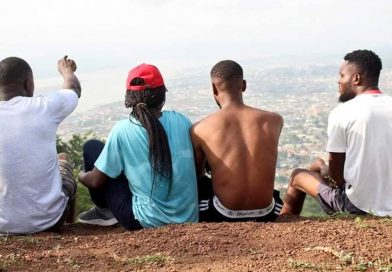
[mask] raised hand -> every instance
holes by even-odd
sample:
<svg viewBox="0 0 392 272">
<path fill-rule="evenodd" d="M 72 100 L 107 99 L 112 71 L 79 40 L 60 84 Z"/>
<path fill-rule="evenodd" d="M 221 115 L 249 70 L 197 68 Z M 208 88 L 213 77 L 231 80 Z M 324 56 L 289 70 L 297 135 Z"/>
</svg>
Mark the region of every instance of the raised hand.
<svg viewBox="0 0 392 272">
<path fill-rule="evenodd" d="M 73 73 L 76 71 L 77 67 L 75 61 L 71 59 L 68 59 L 68 57 L 66 54 L 63 58 L 58 61 L 58 70 L 62 76 L 63 75 Z"/>
<path fill-rule="evenodd" d="M 57 62 L 58 66 L 58 70 L 63 77 L 64 78 L 63 89 L 69 89 L 73 90 L 80 98 L 81 92 L 81 88 L 80 83 L 78 79 L 75 75 L 74 72 L 76 71 L 77 67 L 75 61 L 71 59 L 67 59 L 69 58 L 66 54 L 64 57 Z"/>
</svg>

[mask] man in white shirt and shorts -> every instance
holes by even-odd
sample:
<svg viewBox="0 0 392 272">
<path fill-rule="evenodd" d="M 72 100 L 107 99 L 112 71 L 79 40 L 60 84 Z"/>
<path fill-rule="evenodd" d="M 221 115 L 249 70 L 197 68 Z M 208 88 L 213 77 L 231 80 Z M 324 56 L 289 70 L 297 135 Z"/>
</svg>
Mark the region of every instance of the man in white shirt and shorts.
<svg viewBox="0 0 392 272">
<path fill-rule="evenodd" d="M 73 218 L 72 209 L 76 193 L 76 184 L 72 174 L 72 169 L 69 156 L 64 153 L 57 155 L 56 146 L 56 134 L 58 125 L 76 108 L 81 91 L 79 80 L 75 75 L 76 63 L 66 57 L 58 61 L 58 69 L 64 80 L 62 90 L 41 95 L 34 96 L 34 83 L 32 71 L 28 63 L 21 58 L 11 57 L 5 59 L 0 62 L 0 200 L 0 234 L 20 234 L 33 233 L 49 229 L 56 230 L 66 221 L 70 222 Z"/>
<path fill-rule="evenodd" d="M 329 166 L 320 158 L 313 162 L 308 169 L 295 169 L 292 173 L 281 214 L 300 214 L 306 193 L 315 198 L 326 213 L 345 212 L 355 214 L 364 214 L 369 213 L 381 216 L 392 216 L 392 150 L 391 146 L 392 136 L 392 97 L 384 94 L 378 88 L 379 75 L 382 68 L 381 59 L 373 52 L 369 50 L 356 50 L 346 55 L 339 71 L 339 100 L 341 104 L 331 111 L 328 122 L 328 135 L 327 150 L 329 154 Z"/>
</svg>

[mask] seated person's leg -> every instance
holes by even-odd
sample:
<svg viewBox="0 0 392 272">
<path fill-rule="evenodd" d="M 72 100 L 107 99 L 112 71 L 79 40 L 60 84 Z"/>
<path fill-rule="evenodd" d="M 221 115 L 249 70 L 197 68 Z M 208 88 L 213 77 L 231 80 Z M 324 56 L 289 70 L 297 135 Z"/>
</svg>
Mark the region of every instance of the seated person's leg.
<svg viewBox="0 0 392 272">
<path fill-rule="evenodd" d="M 84 168 L 85 172 L 93 170 L 95 162 L 98 158 L 103 149 L 105 144 L 98 140 L 94 140 L 94 139 L 86 142 L 83 147 L 83 154 Z M 97 207 L 102 208 L 106 208 L 108 207 L 106 202 L 105 195 L 105 189 L 103 186 L 102 188 L 92 189 L 93 188 L 88 188 L 91 198 L 91 199 Z"/>
<path fill-rule="evenodd" d="M 273 211 L 259 219 L 256 219 L 256 221 L 261 222 L 271 222 L 276 221 L 276 220 L 280 214 L 281 210 L 283 206 L 283 202 L 281 198 L 280 197 L 280 191 L 276 190 L 274 190 L 273 194 L 274 202 L 275 202 Z"/>
<path fill-rule="evenodd" d="M 302 209 L 302 208 L 306 194 L 308 194 L 317 200 L 324 212 L 331 214 L 338 212 L 345 212 L 357 214 L 367 214 L 353 205 L 348 199 L 345 193 L 344 187 L 334 188 L 324 183 L 320 174 L 316 172 L 304 169 L 297 169 L 293 171 L 287 192 L 281 214 L 292 214 L 299 215 Z"/>
<path fill-rule="evenodd" d="M 109 226 L 117 224 L 117 221 L 108 207 L 105 194 L 107 189 L 107 183 L 100 188 L 95 189 L 89 188 L 90 197 L 96 206 L 87 211 L 83 212 L 79 214 L 78 221 L 83 223 L 95 225 L 105 226 Z M 104 143 L 100 141 L 96 140 L 88 140 L 83 147 L 83 151 L 84 167 L 85 171 L 90 171 L 94 168 L 94 164 L 104 147 Z"/>
<path fill-rule="evenodd" d="M 49 229 L 52 231 L 57 231 L 65 222 L 69 223 L 73 223 L 75 218 L 75 213 L 77 185 L 73 175 L 73 168 L 71 164 L 71 160 L 68 154 L 64 153 L 60 153 L 58 156 L 59 164 L 59 168 L 62 179 L 62 190 L 64 194 L 68 197 L 67 205 L 61 217 L 58 221 L 54 226 Z"/>
<path fill-rule="evenodd" d="M 142 227 L 138 221 L 135 218 L 132 207 L 132 194 L 129 187 L 128 181 L 123 173 L 122 175 L 115 179 L 108 179 L 105 194 L 108 205 L 114 216 L 122 226 L 128 230 L 133 230 L 142 229 Z"/>
<path fill-rule="evenodd" d="M 318 173 L 304 169 L 295 169 L 292 173 L 285 198 L 283 207 L 281 211 L 281 215 L 286 214 L 298 215 L 301 213 L 306 194 L 308 194 L 315 198 L 317 197 L 318 193 L 318 188 L 320 183 L 322 179 Z"/>
<path fill-rule="evenodd" d="M 71 159 L 67 153 L 61 153 L 58 155 L 60 172 L 62 177 L 62 189 L 65 194 L 68 198 L 68 203 L 67 207 L 69 207 L 69 211 L 66 220 L 67 223 L 73 223 L 75 218 L 76 199 L 77 185 L 73 175 L 73 167 L 71 164 Z"/>
<path fill-rule="evenodd" d="M 213 220 L 211 213 L 212 206 L 213 206 L 212 200 L 214 193 L 213 195 L 212 183 L 211 178 L 207 176 L 203 176 L 203 177 L 198 179 L 198 187 L 199 209 L 199 221 L 202 222 L 212 222 Z"/>
</svg>

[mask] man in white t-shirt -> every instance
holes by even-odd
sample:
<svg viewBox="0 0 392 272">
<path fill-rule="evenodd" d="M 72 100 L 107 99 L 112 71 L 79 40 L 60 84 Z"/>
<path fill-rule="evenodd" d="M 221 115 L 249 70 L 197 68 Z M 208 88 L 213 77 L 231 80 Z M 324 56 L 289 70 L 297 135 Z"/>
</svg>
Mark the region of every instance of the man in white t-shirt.
<svg viewBox="0 0 392 272">
<path fill-rule="evenodd" d="M 391 146 L 392 136 L 392 97 L 383 94 L 377 86 L 382 65 L 381 60 L 374 52 L 367 50 L 356 50 L 346 55 L 339 71 L 340 76 L 338 81 L 341 104 L 331 111 L 328 122 L 328 135 L 327 150 L 329 154 L 329 166 L 320 158 L 313 162 L 308 169 L 297 169 L 293 171 L 281 214 L 300 214 L 306 193 L 317 199 L 323 210 L 328 213 L 344 212 L 356 214 L 370 213 L 381 216 L 392 216 L 392 150 Z"/>
<path fill-rule="evenodd" d="M 64 80 L 62 90 L 33 97 L 34 89 L 33 73 L 28 63 L 22 59 L 15 57 L 6 58 L 0 62 L 0 204 L 0 234 L 16 234 L 33 233 L 49 229 L 56 230 L 66 221 L 72 221 L 72 208 L 76 192 L 76 184 L 72 175 L 72 169 L 69 156 L 65 153 L 57 155 L 56 146 L 56 132 L 59 124 L 76 108 L 81 91 L 79 80 L 75 75 L 76 63 L 66 57 L 58 61 L 58 69 Z"/>
</svg>

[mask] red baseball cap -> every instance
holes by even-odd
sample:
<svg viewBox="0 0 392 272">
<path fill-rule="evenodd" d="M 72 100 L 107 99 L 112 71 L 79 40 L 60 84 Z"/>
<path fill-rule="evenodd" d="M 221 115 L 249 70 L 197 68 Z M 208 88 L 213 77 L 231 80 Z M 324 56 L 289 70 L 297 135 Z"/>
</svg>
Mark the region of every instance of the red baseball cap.
<svg viewBox="0 0 392 272">
<path fill-rule="evenodd" d="M 164 81 L 160 72 L 157 67 L 156 67 L 152 65 L 143 63 L 130 70 L 126 81 L 126 88 L 127 90 L 136 91 L 141 91 L 147 89 L 152 89 L 164 86 Z M 144 84 L 142 84 L 132 85 L 132 81 L 136 78 L 140 78 L 144 80 Z"/>
</svg>

